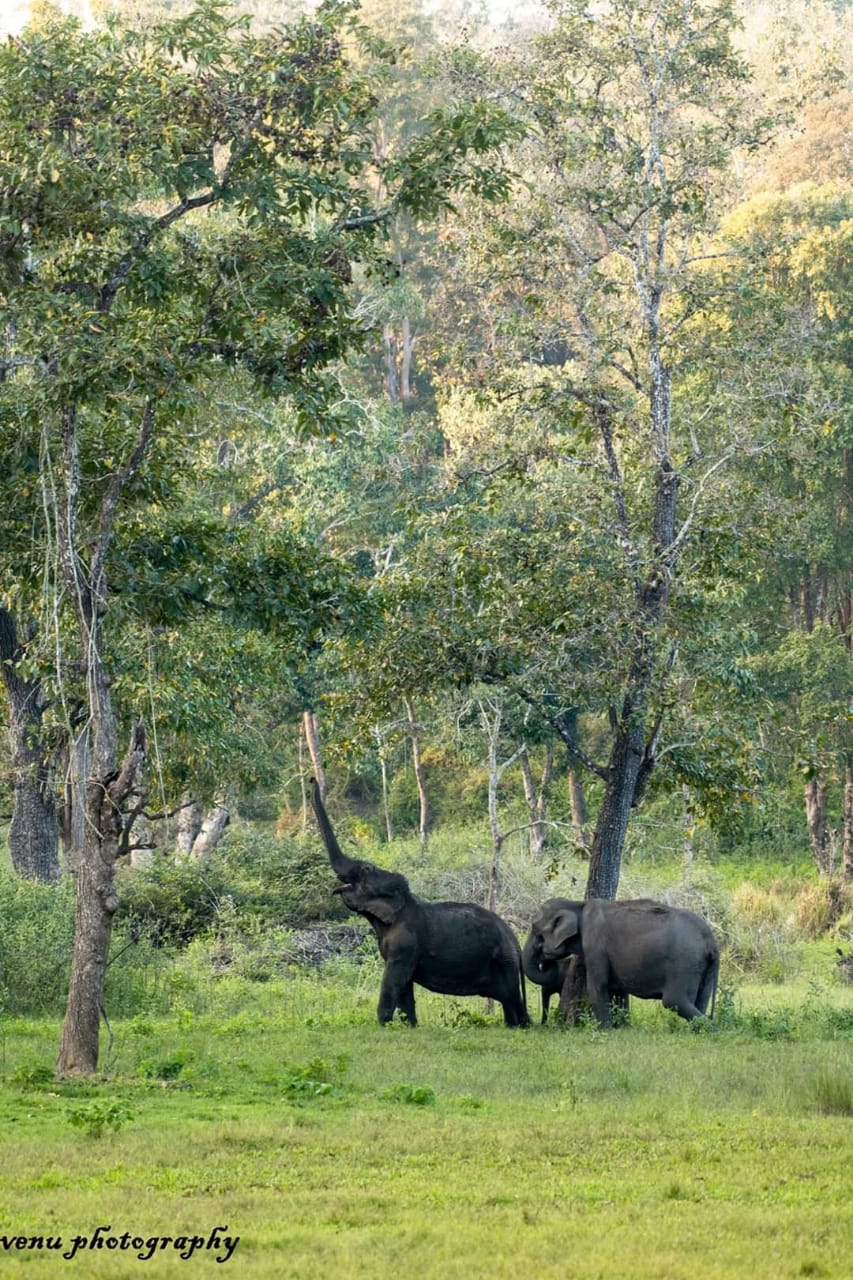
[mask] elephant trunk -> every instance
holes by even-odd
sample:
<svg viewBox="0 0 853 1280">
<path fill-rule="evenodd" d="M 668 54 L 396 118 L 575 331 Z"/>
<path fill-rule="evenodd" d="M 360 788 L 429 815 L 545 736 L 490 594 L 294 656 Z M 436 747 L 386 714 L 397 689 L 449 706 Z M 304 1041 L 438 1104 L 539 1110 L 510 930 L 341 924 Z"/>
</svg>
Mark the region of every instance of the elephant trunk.
<svg viewBox="0 0 853 1280">
<path fill-rule="evenodd" d="M 532 934 L 526 942 L 522 952 L 522 965 L 524 973 L 529 980 L 541 986 L 558 986 L 558 966 L 556 961 L 543 961 L 541 941 Z"/>
<path fill-rule="evenodd" d="M 358 863 L 344 854 L 339 845 L 325 810 L 317 781 L 312 778 L 310 786 L 312 806 L 316 816 L 321 836 L 327 850 L 331 866 L 333 870 L 340 880 L 346 880 L 350 879 Z"/>
</svg>

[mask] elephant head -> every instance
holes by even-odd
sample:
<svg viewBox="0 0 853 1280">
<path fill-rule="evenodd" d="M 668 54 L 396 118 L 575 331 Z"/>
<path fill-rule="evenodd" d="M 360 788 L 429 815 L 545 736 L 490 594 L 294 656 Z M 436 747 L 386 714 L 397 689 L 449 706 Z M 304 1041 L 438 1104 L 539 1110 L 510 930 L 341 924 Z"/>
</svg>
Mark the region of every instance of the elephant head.
<svg viewBox="0 0 853 1280">
<path fill-rule="evenodd" d="M 527 941 L 523 950 L 523 964 L 526 977 L 540 985 L 558 990 L 560 983 L 558 979 L 559 961 L 579 952 L 581 944 L 581 916 L 583 903 L 557 898 L 549 900 L 544 904 L 538 917 L 533 921 Z"/>
<path fill-rule="evenodd" d="M 384 870 L 369 861 L 351 858 L 343 853 L 328 819 L 316 780 L 311 781 L 311 798 L 321 835 L 327 850 L 331 866 L 339 881 L 333 892 L 340 895 L 348 909 L 382 925 L 391 925 L 400 917 L 411 897 L 408 881 L 400 874 Z"/>
</svg>

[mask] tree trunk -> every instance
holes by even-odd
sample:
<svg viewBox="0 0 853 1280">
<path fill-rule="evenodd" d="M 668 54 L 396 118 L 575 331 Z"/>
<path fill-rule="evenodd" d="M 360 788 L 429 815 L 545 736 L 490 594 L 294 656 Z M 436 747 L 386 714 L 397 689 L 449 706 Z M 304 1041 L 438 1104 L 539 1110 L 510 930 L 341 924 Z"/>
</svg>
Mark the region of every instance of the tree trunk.
<svg viewBox="0 0 853 1280">
<path fill-rule="evenodd" d="M 530 853 L 533 858 L 541 857 L 545 847 L 547 838 L 547 816 L 548 794 L 553 774 L 554 745 L 550 741 L 546 747 L 546 754 L 538 793 L 535 785 L 529 755 L 525 747 L 521 749 L 519 759 L 530 823 Z"/>
<path fill-rule="evenodd" d="M 595 829 L 585 897 L 615 899 L 618 887 L 622 852 L 644 753 L 644 728 L 638 723 L 631 723 L 630 717 L 623 717 L 623 724 L 619 728 L 611 753 L 605 790 Z"/>
<path fill-rule="evenodd" d="M 63 792 L 62 840 L 67 864 L 72 864 L 82 851 L 85 840 L 86 816 L 86 785 L 89 772 L 90 744 L 89 725 L 84 725 L 79 732 L 72 734 L 65 767 L 65 780 Z"/>
<path fill-rule="evenodd" d="M 202 825 L 202 812 L 201 807 L 195 798 L 185 794 L 177 816 L 177 831 L 175 845 L 177 854 L 185 859 L 191 855 L 193 847 Z"/>
<path fill-rule="evenodd" d="M 397 356 L 397 343 L 392 324 L 385 324 L 382 329 L 385 369 L 385 385 L 388 398 L 391 404 L 395 405 L 399 403 L 400 397 L 400 392 Z"/>
<path fill-rule="evenodd" d="M 845 769 L 845 777 L 843 799 L 842 868 L 843 878 L 847 881 L 853 883 L 853 763 L 848 762 Z"/>
<path fill-rule="evenodd" d="M 401 343 L 402 349 L 400 375 L 400 397 L 404 404 L 413 398 L 414 392 L 411 376 L 414 348 L 414 340 L 411 330 L 411 323 L 408 316 L 403 316 L 401 324 Z"/>
<path fill-rule="evenodd" d="M 321 800 L 325 800 L 327 792 L 327 783 L 322 758 L 322 752 L 318 721 L 316 713 L 307 709 L 303 714 L 303 729 L 314 773 L 319 788 Z"/>
<path fill-rule="evenodd" d="M 820 778 L 810 778 L 805 785 L 805 806 L 810 846 L 818 871 L 822 874 L 829 874 L 831 870 L 830 838 L 828 812 L 828 785 Z"/>
<path fill-rule="evenodd" d="M 53 773 L 41 735 L 44 699 L 39 681 L 22 677 L 17 667 L 25 652 L 18 636 L 15 616 L 10 612 L 0 607 L 0 664 L 9 707 L 9 737 L 11 753 L 13 799 L 13 813 L 8 835 L 9 848 L 13 867 L 19 876 L 52 884 L 59 878 L 58 830 Z"/>
<path fill-rule="evenodd" d="M 578 850 L 583 850 L 588 852 L 590 841 L 588 826 L 589 822 L 585 791 L 583 780 L 579 770 L 570 764 L 568 775 L 569 794 L 573 826 Z"/>
<path fill-rule="evenodd" d="M 99 1050 L 99 1024 L 103 1011 L 103 990 L 114 915 L 119 903 L 113 883 L 115 860 L 125 844 L 129 829 L 122 820 L 122 806 L 138 785 L 146 757 L 146 740 L 143 725 L 136 725 L 121 771 L 102 773 L 90 779 L 87 788 L 87 826 L 84 847 L 75 867 L 77 907 L 68 1000 L 56 1070 L 61 1077 L 95 1073 L 97 1069 Z"/>
<path fill-rule="evenodd" d="M 393 829 L 390 805 L 388 772 L 385 741 L 382 731 L 378 728 L 373 731 L 377 741 L 377 752 L 380 765 L 381 779 L 382 805 L 387 840 L 389 844 L 393 839 Z"/>
<path fill-rule="evenodd" d="M 419 727 L 415 717 L 413 705 L 410 699 L 406 698 L 404 702 L 410 733 L 412 748 L 413 767 L 419 796 L 419 841 L 422 849 L 426 847 L 429 831 L 429 806 L 425 774 L 422 761 L 419 736 Z"/>
<path fill-rule="evenodd" d="M 221 839 L 230 821 L 230 812 L 224 804 L 216 802 L 208 812 L 193 843 L 190 856 L 193 861 L 204 862 L 209 856 Z"/>
<path fill-rule="evenodd" d="M 72 869 L 76 878 L 77 901 L 75 934 L 67 1006 L 56 1070 L 60 1076 L 94 1073 L 98 1066 L 99 1020 L 103 1011 L 103 990 L 113 918 L 119 902 L 114 887 L 115 857 L 127 850 L 133 821 L 142 808 L 144 795 L 126 816 L 123 809 L 139 788 L 146 755 L 146 737 L 142 724 L 135 726 L 124 762 L 118 769 L 118 733 L 111 695 L 111 681 L 104 662 L 103 621 L 108 599 L 106 560 L 122 489 L 134 477 L 154 432 L 154 408 L 150 401 L 145 406 L 134 443 L 124 463 L 111 474 L 94 526 L 85 532 L 79 528 L 82 486 L 77 413 L 74 406 L 66 407 L 61 420 L 62 488 L 57 515 L 57 546 L 68 595 L 76 611 L 80 660 L 85 678 L 86 706 L 91 736 L 91 752 L 86 787 L 86 827 L 83 847 Z M 81 555 L 81 547 L 87 548 L 88 564 Z"/>
</svg>

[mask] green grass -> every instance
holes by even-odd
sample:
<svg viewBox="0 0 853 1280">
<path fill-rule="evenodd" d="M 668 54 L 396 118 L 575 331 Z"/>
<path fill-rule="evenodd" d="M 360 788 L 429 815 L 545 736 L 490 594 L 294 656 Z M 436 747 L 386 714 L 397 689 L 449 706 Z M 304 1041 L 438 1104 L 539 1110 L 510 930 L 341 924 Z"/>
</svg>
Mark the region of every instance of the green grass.
<svg viewBox="0 0 853 1280">
<path fill-rule="evenodd" d="M 774 1280 L 804 1276 L 850 1278 L 853 1051 L 853 990 L 821 978 L 821 966 L 794 986 L 724 988 L 720 1033 L 697 1032 L 651 1002 L 634 1002 L 634 1026 L 614 1033 L 546 1027 L 516 1033 L 482 1017 L 482 1003 L 419 994 L 419 1029 L 374 1024 L 378 965 L 329 965 L 320 980 L 297 970 L 290 980 L 258 984 L 224 977 L 170 1015 L 115 1022 L 104 1081 L 57 1084 L 49 1077 L 59 1038 L 56 1020 L 0 1020 L 0 1235 L 62 1235 L 65 1242 L 107 1225 L 114 1237 L 205 1236 L 216 1226 L 241 1239 L 223 1271 L 240 1277 L 365 1280 L 518 1277 L 624 1280 Z M 214 1252 L 201 1248 L 187 1261 L 169 1246 L 142 1263 L 132 1251 L 89 1250 L 64 1263 L 68 1275 L 171 1278 L 210 1274 Z M 3 1277 L 56 1275 L 57 1253 L 14 1250 L 0 1255 Z"/>
</svg>

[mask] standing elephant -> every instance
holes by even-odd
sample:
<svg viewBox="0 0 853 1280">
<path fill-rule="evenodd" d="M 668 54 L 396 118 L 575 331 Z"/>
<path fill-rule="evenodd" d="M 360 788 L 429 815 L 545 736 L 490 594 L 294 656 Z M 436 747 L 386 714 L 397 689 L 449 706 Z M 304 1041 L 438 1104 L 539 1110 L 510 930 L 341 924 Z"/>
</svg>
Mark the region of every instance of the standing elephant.
<svg viewBox="0 0 853 1280">
<path fill-rule="evenodd" d="M 312 803 L 332 868 L 340 881 L 333 891 L 340 894 L 348 909 L 365 917 L 374 931 L 385 965 L 377 1012 L 380 1023 L 388 1023 L 398 1008 L 411 1026 L 417 1025 L 413 987 L 415 983 L 435 992 L 460 996 L 477 995 L 493 998 L 502 1004 L 505 1023 L 509 1026 L 529 1025 L 520 946 L 509 925 L 494 913 L 474 904 L 455 902 L 424 902 L 412 894 L 405 876 L 378 868 L 369 861 L 351 859 L 341 851 L 325 810 L 316 781 L 311 782 Z"/>
<path fill-rule="evenodd" d="M 533 925 L 522 953 L 525 975 L 552 995 L 564 973 L 564 961 L 573 954 L 582 957 L 586 969 L 588 997 L 600 1026 L 611 1027 L 611 1001 L 623 1001 L 627 995 L 658 1000 L 687 1020 L 703 1016 L 716 990 L 719 967 L 719 948 L 711 928 L 703 918 L 693 912 L 644 899 L 615 902 L 596 898 L 583 902 L 557 898 L 546 901 Z"/>
</svg>

